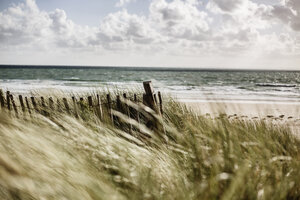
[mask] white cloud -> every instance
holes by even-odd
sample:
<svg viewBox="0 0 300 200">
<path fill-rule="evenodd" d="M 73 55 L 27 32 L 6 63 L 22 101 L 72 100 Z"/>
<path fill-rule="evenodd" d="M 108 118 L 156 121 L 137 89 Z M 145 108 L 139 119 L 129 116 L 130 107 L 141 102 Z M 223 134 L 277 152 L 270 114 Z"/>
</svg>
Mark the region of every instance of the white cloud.
<svg viewBox="0 0 300 200">
<path fill-rule="evenodd" d="M 210 0 L 208 3 L 208 7 L 213 10 L 216 11 L 229 12 L 233 12 L 242 8 L 248 1 L 249 0 Z"/>
<path fill-rule="evenodd" d="M 12 45 L 16 45 L 31 42 L 35 42 L 39 38 L 43 37 L 47 37 L 49 33 L 47 29 L 50 25 L 51 21 L 46 13 L 39 11 L 37 7 L 33 1 L 27 0 L 25 4 L 15 5 L 0 13 L 0 40 L 2 44 Z"/>
<path fill-rule="evenodd" d="M 176 0 L 168 3 L 164 0 L 154 0 L 150 6 L 150 14 L 151 26 L 156 28 L 160 33 L 168 37 L 179 38 L 190 40 L 203 40 L 208 37 L 210 29 L 209 24 L 211 20 L 205 12 L 201 11 L 197 8 L 197 1 L 186 1 Z"/>
<path fill-rule="evenodd" d="M 300 1 L 298 0 L 283 0 L 281 4 L 275 5 L 272 8 L 272 9 L 269 14 L 270 18 L 274 19 L 278 19 L 282 21 L 285 24 L 289 25 L 292 29 L 293 30 L 297 32 L 300 31 Z"/>
<path fill-rule="evenodd" d="M 155 30 L 151 28 L 146 17 L 144 16 L 139 16 L 134 14 L 130 14 L 125 10 L 123 10 L 118 12 L 110 14 L 104 18 L 101 22 L 98 34 L 98 38 L 97 42 L 105 48 L 109 50 L 124 50 L 129 51 L 136 50 L 141 48 L 148 49 L 155 45 L 159 41 L 161 37 Z"/>
<path fill-rule="evenodd" d="M 254 55 L 258 58 L 265 59 L 275 56 L 279 58 L 288 55 L 297 57 L 300 53 L 300 36 L 296 34 L 300 29 L 299 0 L 286 0 L 281 3 L 273 5 L 260 4 L 249 0 L 210 0 L 207 5 L 198 0 L 151 0 L 148 15 L 136 14 L 129 13 L 126 9 L 122 8 L 118 11 L 107 15 L 100 22 L 99 27 L 83 26 L 75 23 L 67 17 L 65 10 L 57 9 L 51 12 L 41 11 L 37 6 L 34 0 L 28 0 L 24 2 L 10 7 L 0 13 L 0 56 L 2 60 L 10 53 L 17 53 L 21 55 L 30 52 L 34 54 L 49 54 L 55 52 L 55 56 L 68 55 L 80 55 L 97 60 L 101 56 L 117 57 L 130 58 L 130 54 L 134 64 L 134 57 L 151 57 L 158 55 L 167 58 L 178 56 L 182 61 L 193 60 L 203 61 L 214 64 L 216 59 L 227 58 L 223 60 L 250 57 Z M 126 0 L 118 2 L 123 6 L 130 1 Z M 285 29 L 286 25 L 291 29 Z"/>
<path fill-rule="evenodd" d="M 8 47 L 12 45 L 18 46 L 23 45 L 31 46 L 37 48 L 70 47 L 75 47 L 86 46 L 96 33 L 95 29 L 91 27 L 84 27 L 77 25 L 67 18 L 65 11 L 58 9 L 49 13 L 39 10 L 34 0 L 26 0 L 26 2 L 11 7 L 0 14 L 0 42 Z"/>
</svg>

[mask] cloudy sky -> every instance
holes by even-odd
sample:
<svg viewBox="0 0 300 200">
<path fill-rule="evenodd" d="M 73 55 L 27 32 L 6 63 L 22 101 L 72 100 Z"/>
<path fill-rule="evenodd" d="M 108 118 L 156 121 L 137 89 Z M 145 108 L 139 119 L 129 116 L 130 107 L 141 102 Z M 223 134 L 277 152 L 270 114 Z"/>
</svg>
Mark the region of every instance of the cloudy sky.
<svg viewBox="0 0 300 200">
<path fill-rule="evenodd" d="M 190 67 L 272 69 L 300 69 L 300 0 L 0 0 L 0 64 L 34 64 L 59 65 L 134 66 Z"/>
</svg>

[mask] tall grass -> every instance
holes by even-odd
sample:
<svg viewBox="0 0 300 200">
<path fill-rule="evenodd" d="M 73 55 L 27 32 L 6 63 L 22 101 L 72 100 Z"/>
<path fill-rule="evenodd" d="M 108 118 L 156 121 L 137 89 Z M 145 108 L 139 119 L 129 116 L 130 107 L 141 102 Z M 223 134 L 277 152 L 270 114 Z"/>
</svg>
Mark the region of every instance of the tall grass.
<svg viewBox="0 0 300 200">
<path fill-rule="evenodd" d="M 288 127 L 276 125 L 258 120 L 254 121 L 239 119 L 230 120 L 223 115 L 216 119 L 205 117 L 192 112 L 182 104 L 170 100 L 164 104 L 164 118 L 154 115 L 160 122 L 162 128 L 151 130 L 144 126 L 140 126 L 119 113 L 118 117 L 123 120 L 121 126 L 129 122 L 135 126 L 131 133 L 119 126 L 114 126 L 109 119 L 100 121 L 92 110 L 86 109 L 79 119 L 65 113 L 50 110 L 48 117 L 37 114 L 20 116 L 16 117 L 12 112 L 0 111 L 0 199 L 179 199 L 300 199 L 300 141 L 290 131 Z M 136 106 L 141 113 L 145 108 L 141 106 Z"/>
</svg>

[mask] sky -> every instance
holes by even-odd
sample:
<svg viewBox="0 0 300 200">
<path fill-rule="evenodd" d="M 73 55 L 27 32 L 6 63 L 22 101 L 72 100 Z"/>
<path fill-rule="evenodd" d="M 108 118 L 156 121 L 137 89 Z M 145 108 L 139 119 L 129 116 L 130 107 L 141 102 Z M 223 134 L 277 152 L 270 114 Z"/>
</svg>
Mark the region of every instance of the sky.
<svg viewBox="0 0 300 200">
<path fill-rule="evenodd" d="M 174 67 L 251 69 L 269 69 L 300 70 L 300 0 L 0 0 L 0 64 L 69 65 L 97 66 Z"/>
</svg>

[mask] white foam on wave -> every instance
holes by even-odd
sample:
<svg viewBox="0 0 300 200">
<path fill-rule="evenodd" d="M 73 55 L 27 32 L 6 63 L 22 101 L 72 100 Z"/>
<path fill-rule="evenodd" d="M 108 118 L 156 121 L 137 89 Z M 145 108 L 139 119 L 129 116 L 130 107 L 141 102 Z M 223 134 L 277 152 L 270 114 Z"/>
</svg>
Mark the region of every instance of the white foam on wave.
<svg viewBox="0 0 300 200">
<path fill-rule="evenodd" d="M 217 101 L 222 102 L 227 101 L 234 102 L 232 101 L 245 102 L 262 102 L 266 103 L 271 102 L 275 102 L 300 103 L 300 94 L 295 90 L 283 90 L 279 91 L 267 90 L 252 90 L 242 89 L 237 86 L 224 86 L 220 85 L 216 86 L 193 86 L 167 85 L 166 83 L 153 80 L 154 84 L 156 90 L 172 96 L 180 101 L 189 102 L 202 102 Z M 9 90 L 14 93 L 19 93 L 23 94 L 41 90 L 57 90 L 69 93 L 81 93 L 88 92 L 99 89 L 102 90 L 118 89 L 123 90 L 129 90 L 142 89 L 142 83 L 137 81 L 103 82 L 75 81 L 63 80 L 22 80 L 15 79 L 11 80 L 0 80 L 0 89 Z"/>
<path fill-rule="evenodd" d="M 8 90 L 12 92 L 22 94 L 26 94 L 30 93 L 34 91 L 54 90 L 61 91 L 67 93 L 80 93 L 87 92 L 99 89 L 101 90 L 106 89 L 104 90 L 125 89 L 127 90 L 132 89 L 139 88 L 139 84 L 135 82 L 97 82 L 75 81 L 77 82 L 69 81 L 47 80 L 18 80 L 0 80 L 0 87 L 4 90 Z"/>
</svg>

